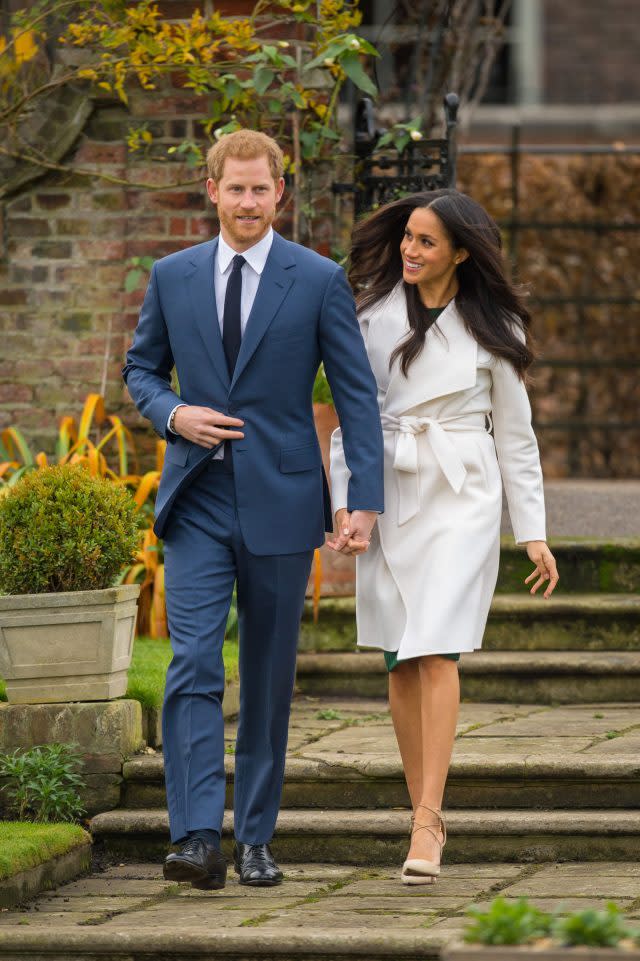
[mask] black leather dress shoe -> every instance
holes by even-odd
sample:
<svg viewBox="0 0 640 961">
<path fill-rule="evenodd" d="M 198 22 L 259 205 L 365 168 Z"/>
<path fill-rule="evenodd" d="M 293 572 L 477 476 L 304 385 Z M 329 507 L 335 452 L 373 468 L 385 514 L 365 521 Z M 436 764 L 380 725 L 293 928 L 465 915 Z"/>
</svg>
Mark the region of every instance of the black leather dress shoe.
<svg viewBox="0 0 640 961">
<path fill-rule="evenodd" d="M 234 863 L 236 872 L 240 875 L 240 883 L 245 885 L 258 886 L 274 886 L 282 883 L 283 875 L 274 860 L 268 844 L 260 844 L 252 845 L 236 842 L 234 846 Z"/>
<path fill-rule="evenodd" d="M 215 890 L 224 888 L 226 882 L 227 862 L 221 852 L 201 838 L 195 837 L 187 840 L 178 852 L 171 853 L 166 857 L 163 867 L 163 875 L 166 880 L 185 882 L 190 882 L 194 888 L 209 890 Z"/>
</svg>

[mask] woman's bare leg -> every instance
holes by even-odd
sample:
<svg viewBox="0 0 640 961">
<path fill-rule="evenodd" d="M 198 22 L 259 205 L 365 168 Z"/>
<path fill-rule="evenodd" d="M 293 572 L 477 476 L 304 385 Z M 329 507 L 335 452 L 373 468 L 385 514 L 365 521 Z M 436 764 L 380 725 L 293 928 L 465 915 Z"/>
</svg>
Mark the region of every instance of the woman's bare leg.
<svg viewBox="0 0 640 961">
<path fill-rule="evenodd" d="M 437 817 L 426 808 L 441 810 L 445 786 L 455 738 L 460 696 L 458 669 L 456 662 L 438 655 L 429 655 L 417 659 L 420 683 L 421 713 L 422 781 L 420 799 L 414 810 L 416 827 L 428 824 L 441 842 L 444 838 L 438 827 Z M 408 857 L 424 859 L 438 863 L 440 859 L 440 847 L 429 830 L 414 831 Z M 414 723 L 417 730 L 419 720 L 416 716 Z"/>
<path fill-rule="evenodd" d="M 415 810 L 422 797 L 423 759 L 421 724 L 421 683 L 418 659 L 410 659 L 399 663 L 389 675 L 389 699 L 391 714 L 413 810 Z"/>
</svg>

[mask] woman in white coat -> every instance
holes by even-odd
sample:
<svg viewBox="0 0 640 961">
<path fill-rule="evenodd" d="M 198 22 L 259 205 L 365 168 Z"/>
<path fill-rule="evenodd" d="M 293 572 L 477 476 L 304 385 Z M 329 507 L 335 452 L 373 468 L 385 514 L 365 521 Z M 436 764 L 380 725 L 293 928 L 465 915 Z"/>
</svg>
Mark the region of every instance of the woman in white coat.
<svg viewBox="0 0 640 961">
<path fill-rule="evenodd" d="M 388 669 L 390 706 L 413 809 L 411 845 L 401 875 L 405 884 L 431 883 L 439 873 L 446 832 L 441 806 L 455 735 L 459 701 L 458 657 L 480 648 L 498 571 L 502 489 L 504 484 L 516 542 L 524 545 L 536 569 L 526 580 L 533 594 L 545 584 L 544 597 L 548 599 L 558 580 L 555 561 L 546 543 L 542 473 L 525 384 L 525 373 L 533 359 L 529 335 L 529 313 L 505 273 L 498 227 L 479 204 L 457 191 L 437 191 L 409 196 L 378 210 L 354 229 L 350 278 L 357 296 L 361 328 L 376 381 L 385 443 L 385 508 L 368 543 L 351 535 L 347 490 L 349 474 L 339 429 L 333 434 L 331 450 L 332 499 L 338 534 L 332 548 L 357 555 L 357 644 L 383 650 Z"/>
</svg>

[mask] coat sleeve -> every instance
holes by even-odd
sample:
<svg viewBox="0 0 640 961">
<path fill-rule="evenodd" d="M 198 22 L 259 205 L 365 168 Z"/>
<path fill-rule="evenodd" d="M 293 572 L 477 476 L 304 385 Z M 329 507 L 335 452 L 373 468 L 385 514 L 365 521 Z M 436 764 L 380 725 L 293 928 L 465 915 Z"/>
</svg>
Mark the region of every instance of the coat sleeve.
<svg viewBox="0 0 640 961">
<path fill-rule="evenodd" d="M 351 474 L 346 462 L 341 427 L 332 432 L 330 450 L 330 471 L 332 507 L 334 518 L 337 511 L 347 507 L 348 499 L 348 487 Z M 366 310 L 358 314 L 358 320 L 365 347 L 367 346 L 370 314 L 370 310 Z"/>
<path fill-rule="evenodd" d="M 162 437 L 169 440 L 176 439 L 168 431 L 168 420 L 172 410 L 182 402 L 171 386 L 171 377 L 174 361 L 168 334 L 162 310 L 158 288 L 157 264 L 154 264 L 137 325 L 132 346 L 128 352 L 122 373 L 130 394 L 140 413 L 151 421 L 156 432 Z"/>
<path fill-rule="evenodd" d="M 337 485 L 332 498 L 334 511 L 343 505 L 350 511 L 359 510 L 382 512 L 384 508 L 383 485 L 383 439 L 377 397 L 377 386 L 369 362 L 356 316 L 353 296 L 342 268 L 338 268 L 331 276 L 325 294 L 320 323 L 320 344 L 322 358 L 340 423 L 339 437 L 331 444 L 331 481 Z M 336 458 L 336 467 L 334 472 L 334 453 Z"/>
<path fill-rule="evenodd" d="M 531 409 L 526 389 L 513 367 L 508 361 L 496 359 L 492 371 L 492 414 L 495 444 L 516 543 L 521 544 L 534 540 L 546 540 L 543 482 L 538 445 L 531 422 Z"/>
</svg>

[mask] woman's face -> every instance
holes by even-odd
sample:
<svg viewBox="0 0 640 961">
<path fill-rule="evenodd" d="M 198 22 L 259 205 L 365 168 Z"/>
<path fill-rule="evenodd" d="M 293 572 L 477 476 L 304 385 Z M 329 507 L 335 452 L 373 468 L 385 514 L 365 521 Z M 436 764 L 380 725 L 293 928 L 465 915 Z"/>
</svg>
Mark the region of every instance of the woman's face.
<svg viewBox="0 0 640 961">
<path fill-rule="evenodd" d="M 444 281 L 451 278 L 458 263 L 463 259 L 462 252 L 454 249 L 442 223 L 433 210 L 429 208 L 416 208 L 412 213 L 405 228 L 405 234 L 400 246 L 403 265 L 403 278 L 407 283 L 431 285 L 435 282 Z"/>
</svg>

